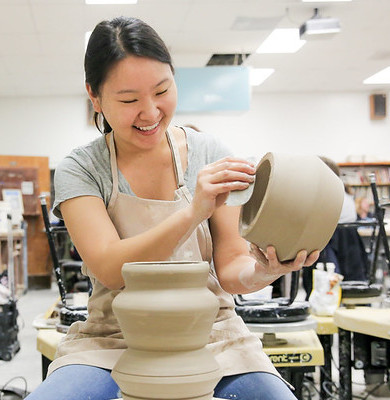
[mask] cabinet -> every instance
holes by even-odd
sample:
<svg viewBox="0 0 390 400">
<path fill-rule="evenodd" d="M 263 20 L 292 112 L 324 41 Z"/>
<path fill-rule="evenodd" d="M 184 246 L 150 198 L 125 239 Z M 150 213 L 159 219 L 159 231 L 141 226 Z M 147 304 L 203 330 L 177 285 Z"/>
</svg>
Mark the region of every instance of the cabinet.
<svg viewBox="0 0 390 400">
<path fill-rule="evenodd" d="M 374 162 L 372 163 L 338 163 L 341 174 L 341 178 L 347 187 L 351 188 L 355 198 L 361 197 L 365 197 L 372 201 L 372 195 L 370 187 L 370 174 L 375 174 L 378 193 L 380 199 L 390 199 L 390 162 Z"/>
</svg>

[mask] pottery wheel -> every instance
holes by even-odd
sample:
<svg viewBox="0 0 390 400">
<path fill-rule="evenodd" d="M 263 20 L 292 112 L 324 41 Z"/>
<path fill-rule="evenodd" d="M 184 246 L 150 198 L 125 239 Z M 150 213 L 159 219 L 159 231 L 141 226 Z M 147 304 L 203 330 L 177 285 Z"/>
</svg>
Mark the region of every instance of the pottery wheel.
<svg viewBox="0 0 390 400">
<path fill-rule="evenodd" d="M 297 301 L 289 305 L 282 305 L 275 301 L 271 301 L 260 305 L 242 305 L 236 306 L 236 312 L 246 323 L 275 324 L 280 325 L 282 324 L 303 321 L 309 317 L 309 303 L 304 301 L 301 302 Z"/>
<path fill-rule="evenodd" d="M 363 298 L 367 298 L 380 297 L 382 290 L 382 285 L 378 284 L 369 284 L 368 282 L 358 281 L 345 281 L 340 283 L 342 290 L 342 299 L 358 298 L 359 299 Z"/>
<path fill-rule="evenodd" d="M 248 328 L 253 332 L 269 333 L 286 332 L 290 332 L 303 331 L 313 329 L 315 329 L 317 325 L 317 321 L 312 317 L 310 316 L 303 321 L 286 323 L 247 323 Z"/>
<path fill-rule="evenodd" d="M 261 339 L 264 347 L 273 347 L 283 345 L 288 343 L 287 339 L 281 338 L 277 338 L 276 335 L 277 332 L 287 332 L 304 331 L 312 329 L 316 329 L 317 322 L 313 317 L 309 317 L 302 321 L 298 322 L 282 323 L 267 323 L 263 324 L 259 323 L 248 323 L 246 324 L 250 331 L 254 333 L 263 333 Z"/>
</svg>

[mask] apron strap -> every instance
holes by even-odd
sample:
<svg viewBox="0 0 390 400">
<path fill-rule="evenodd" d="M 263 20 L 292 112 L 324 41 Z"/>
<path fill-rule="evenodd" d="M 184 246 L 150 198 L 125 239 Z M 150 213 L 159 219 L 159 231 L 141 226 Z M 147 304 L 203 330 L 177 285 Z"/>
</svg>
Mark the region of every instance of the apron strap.
<svg viewBox="0 0 390 400">
<path fill-rule="evenodd" d="M 176 182 L 179 189 L 180 188 L 184 186 L 184 177 L 183 172 L 180 155 L 174 135 L 171 133 L 169 127 L 166 132 L 168 143 L 171 149 L 174 168 L 176 178 Z"/>
<path fill-rule="evenodd" d="M 109 211 L 113 206 L 115 202 L 118 195 L 119 189 L 118 168 L 117 166 L 116 155 L 113 130 L 112 132 L 108 133 L 109 137 L 108 139 L 109 143 L 110 162 L 112 177 L 112 191 L 108 207 Z"/>
</svg>

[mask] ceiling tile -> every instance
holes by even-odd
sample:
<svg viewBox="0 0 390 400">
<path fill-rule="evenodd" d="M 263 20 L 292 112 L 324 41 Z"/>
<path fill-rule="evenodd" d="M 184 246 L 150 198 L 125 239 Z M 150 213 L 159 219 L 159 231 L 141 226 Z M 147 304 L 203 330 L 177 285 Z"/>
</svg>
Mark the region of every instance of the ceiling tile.
<svg viewBox="0 0 390 400">
<path fill-rule="evenodd" d="M 84 55 L 84 34 L 102 20 L 121 15 L 135 16 L 151 24 L 166 42 L 171 51 L 175 65 L 193 67 L 204 65 L 213 53 L 253 53 L 271 31 L 275 22 L 278 28 L 297 27 L 313 15 L 313 3 L 303 3 L 298 0 L 141 0 L 135 5 L 99 6 L 86 6 L 83 0 L 0 0 L 0 96 L 31 95 L 47 95 L 84 93 L 83 59 Z M 256 67 L 275 68 L 275 73 L 262 85 L 254 89 L 266 92 L 329 90 L 377 90 L 377 87 L 362 85 L 361 80 L 390 64 L 390 53 L 387 39 L 390 35 L 390 25 L 388 21 L 390 0 L 376 0 L 374 8 L 372 0 L 356 0 L 351 2 L 320 4 L 320 15 L 339 18 L 342 31 L 330 40 L 308 41 L 300 51 L 291 55 L 265 55 L 252 54 L 244 64 Z M 388 84 L 382 89 L 389 90 Z"/>
</svg>

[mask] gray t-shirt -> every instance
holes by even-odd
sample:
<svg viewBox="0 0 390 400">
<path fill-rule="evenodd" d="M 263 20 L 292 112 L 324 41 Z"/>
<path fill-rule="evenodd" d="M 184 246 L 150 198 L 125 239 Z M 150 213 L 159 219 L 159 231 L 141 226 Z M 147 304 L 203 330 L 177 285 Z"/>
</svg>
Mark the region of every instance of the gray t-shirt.
<svg viewBox="0 0 390 400">
<path fill-rule="evenodd" d="M 63 201 L 80 196 L 94 196 L 102 198 L 107 208 L 109 202 L 112 190 L 112 178 L 110 165 L 109 152 L 103 135 L 86 145 L 74 149 L 56 168 L 54 181 L 55 193 L 55 197 L 53 213 L 58 217 L 62 218 L 59 206 Z M 191 193 L 194 194 L 198 172 L 206 165 L 232 154 L 232 152 L 215 137 L 210 134 L 199 132 L 189 128 L 184 128 L 186 133 L 188 150 L 188 162 L 187 169 L 184 176 L 185 183 Z M 128 183 L 119 170 L 119 191 L 130 195 L 134 195 Z"/>
</svg>

